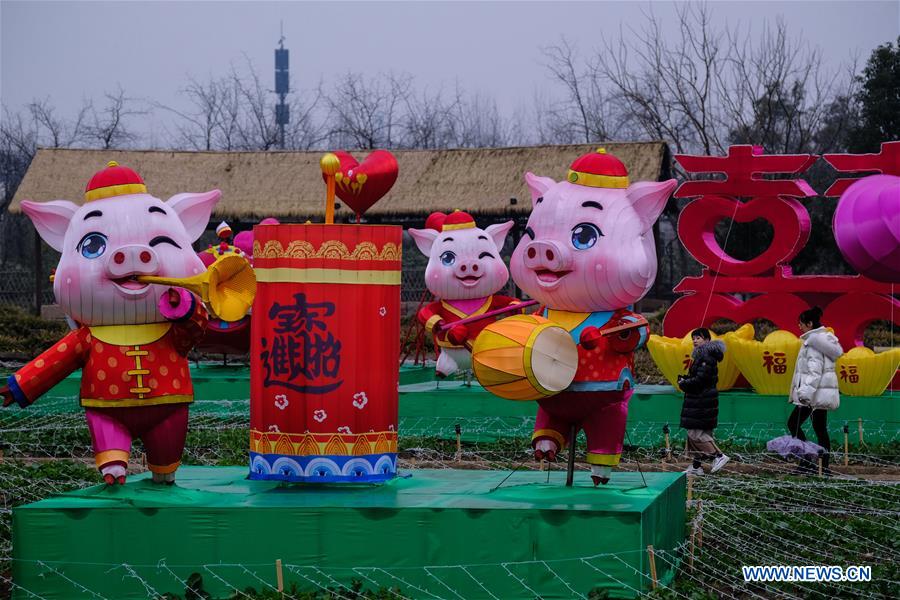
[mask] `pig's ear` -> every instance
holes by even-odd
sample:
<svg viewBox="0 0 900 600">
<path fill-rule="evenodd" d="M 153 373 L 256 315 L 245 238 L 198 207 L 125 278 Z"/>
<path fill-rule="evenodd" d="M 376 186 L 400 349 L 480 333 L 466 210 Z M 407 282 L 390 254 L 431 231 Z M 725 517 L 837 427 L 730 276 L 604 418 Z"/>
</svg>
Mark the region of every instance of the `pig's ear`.
<svg viewBox="0 0 900 600">
<path fill-rule="evenodd" d="M 430 257 L 432 246 L 435 240 L 439 234 L 436 230 L 428 228 L 424 229 L 411 229 L 407 230 L 414 240 L 421 253 L 428 257 Z"/>
<path fill-rule="evenodd" d="M 530 172 L 525 172 L 525 180 L 531 193 L 532 199 L 532 205 L 540 197 L 544 195 L 546 191 L 556 184 L 555 180 L 549 177 L 537 176 Z"/>
<path fill-rule="evenodd" d="M 40 203 L 24 200 L 21 204 L 22 209 L 31 220 L 42 239 L 56 251 L 62 253 L 63 251 L 65 235 L 71 221 L 78 208 L 74 203 L 64 200 L 58 200 Z"/>
<path fill-rule="evenodd" d="M 192 242 L 197 240 L 208 226 L 212 210 L 221 197 L 221 192 L 216 189 L 202 193 L 181 193 L 171 197 L 166 204 L 173 209 L 183 223 L 187 233 Z"/>
<path fill-rule="evenodd" d="M 678 183 L 674 178 L 663 182 L 638 182 L 629 186 L 626 191 L 626 195 L 636 212 L 641 222 L 643 232 L 650 230 L 663 210 L 672 192 Z"/>
<path fill-rule="evenodd" d="M 514 225 L 514 221 L 511 220 L 504 223 L 491 225 L 486 228 L 485 231 L 493 240 L 498 251 L 502 250 L 506 236 Z"/>
</svg>

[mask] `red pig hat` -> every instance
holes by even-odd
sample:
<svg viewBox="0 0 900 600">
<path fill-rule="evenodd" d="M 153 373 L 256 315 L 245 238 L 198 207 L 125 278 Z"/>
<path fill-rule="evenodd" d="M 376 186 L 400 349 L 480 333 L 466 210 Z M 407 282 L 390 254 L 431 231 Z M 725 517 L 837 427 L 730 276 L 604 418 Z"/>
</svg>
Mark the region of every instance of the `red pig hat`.
<svg viewBox="0 0 900 600">
<path fill-rule="evenodd" d="M 457 210 L 449 214 L 437 212 L 431 214 L 427 219 L 425 225 L 426 228 L 433 229 L 439 232 L 463 229 L 476 228 L 474 217 L 465 212 Z"/>
<path fill-rule="evenodd" d="M 567 179 L 570 183 L 589 187 L 623 189 L 628 187 L 629 183 L 628 172 L 624 164 L 615 156 L 606 152 L 605 148 L 600 148 L 595 152 L 583 155 L 572 163 L 567 174 Z"/>
<path fill-rule="evenodd" d="M 87 184 L 84 196 L 86 202 L 118 196 L 147 193 L 146 185 L 140 176 L 133 170 L 127 167 L 119 165 L 116 161 L 108 161 L 107 167 L 97 172 Z"/>
</svg>

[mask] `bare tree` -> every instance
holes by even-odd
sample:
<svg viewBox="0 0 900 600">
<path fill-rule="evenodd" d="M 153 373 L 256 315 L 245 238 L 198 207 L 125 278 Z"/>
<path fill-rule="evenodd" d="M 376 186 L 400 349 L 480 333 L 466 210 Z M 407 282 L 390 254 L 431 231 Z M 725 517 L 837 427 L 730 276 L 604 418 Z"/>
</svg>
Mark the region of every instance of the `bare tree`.
<svg viewBox="0 0 900 600">
<path fill-rule="evenodd" d="M 566 42 L 544 49 L 548 71 L 564 90 L 564 100 L 556 105 L 545 104 L 547 117 L 541 134 L 568 141 L 564 130 L 570 130 L 568 138 L 595 141 L 621 136 L 647 140 L 667 140 L 677 152 L 721 153 L 735 141 L 763 142 L 770 151 L 791 152 L 815 150 L 818 130 L 822 128 L 838 97 L 847 97 L 850 78 L 837 71 L 825 69 L 820 49 L 812 48 L 792 36 L 782 21 L 767 25 L 760 36 L 739 27 L 714 27 L 709 5 L 688 3 L 676 5 L 676 34 L 669 35 L 651 8 L 640 27 L 621 28 L 616 38 L 603 38 L 599 52 L 589 61 L 580 61 L 574 48 Z"/>
<path fill-rule="evenodd" d="M 217 136 L 223 128 L 224 107 L 226 91 L 221 80 L 210 78 L 206 83 L 190 77 L 188 83 L 180 92 L 191 106 L 185 110 L 180 110 L 168 105 L 154 103 L 157 107 L 174 114 L 179 120 L 174 124 L 176 136 L 172 141 L 176 147 L 210 151 L 217 148 Z"/>
<path fill-rule="evenodd" d="M 145 114 L 145 111 L 138 110 L 133 107 L 134 100 L 125 96 L 124 90 L 120 87 L 114 92 L 104 92 L 105 104 L 98 112 L 92 105 L 91 110 L 93 124 L 87 128 L 86 137 L 102 149 L 120 148 L 137 140 L 138 136 L 129 129 L 126 124 L 129 117 Z"/>
<path fill-rule="evenodd" d="M 292 98 L 290 104 L 290 123 L 285 132 L 285 147 L 297 150 L 308 150 L 321 147 L 328 137 L 329 132 L 326 125 L 323 86 L 321 80 L 315 88 L 301 92 L 292 92 Z"/>
<path fill-rule="evenodd" d="M 33 100 L 28 106 L 28 110 L 36 125 L 38 132 L 38 143 L 44 146 L 56 148 L 69 147 L 84 141 L 87 134 L 87 118 L 92 109 L 92 103 L 86 99 L 78 111 L 74 120 L 69 121 L 58 115 L 55 107 L 50 103 L 49 99 Z"/>
<path fill-rule="evenodd" d="M 0 204 L 0 215 L 5 215 L 8 206 L 36 151 L 38 138 L 38 131 L 33 120 L 25 117 L 20 113 L 14 113 L 4 106 L 2 123 L 0 121 L 0 186 L 2 186 L 2 200 Z"/>
<path fill-rule="evenodd" d="M 419 94 L 412 91 L 403 98 L 404 115 L 401 119 L 402 141 L 400 145 L 404 147 L 421 149 L 442 148 L 452 144 L 453 130 L 453 112 L 455 108 L 455 104 L 444 99 L 443 94 L 440 90 L 432 94 L 426 89 Z"/>
<path fill-rule="evenodd" d="M 545 66 L 554 80 L 561 84 L 566 92 L 562 100 L 550 101 L 545 98 L 536 98 L 538 123 L 543 141 L 558 143 L 587 143 L 611 139 L 614 135 L 614 120 L 608 98 L 604 91 L 601 80 L 593 76 L 590 69 L 581 66 L 576 48 L 565 39 L 558 44 L 544 48 Z"/>
<path fill-rule="evenodd" d="M 737 37 L 737 30 L 729 31 L 729 68 L 723 71 L 724 80 L 718 83 L 721 88 L 730 92 L 722 95 L 725 116 L 733 125 L 728 137 L 730 143 L 760 143 L 769 151 L 782 153 L 823 152 L 837 149 L 833 135 L 822 133 L 837 120 L 849 118 L 855 82 L 853 75 L 856 65 L 854 60 L 846 71 L 825 69 L 821 49 L 810 47 L 792 36 L 782 21 L 778 20 L 773 27 L 765 27 L 762 34 L 752 42 L 747 32 L 743 38 Z"/>
<path fill-rule="evenodd" d="M 188 107 L 182 109 L 160 104 L 155 105 L 175 116 L 173 143 L 177 146 L 197 150 L 270 150 L 280 144 L 280 129 L 275 120 L 275 97 L 264 85 L 252 63 L 247 59 L 244 71 L 233 65 L 228 75 L 221 77 L 211 77 L 203 82 L 193 77 L 181 91 L 181 96 L 187 100 Z M 289 97 L 291 120 L 285 131 L 285 148 L 306 149 L 319 145 L 325 137 L 323 121 L 317 113 L 321 102 L 321 84 L 308 94 L 292 92 Z"/>
<path fill-rule="evenodd" d="M 465 148 L 484 147 L 498 147 L 508 145 L 511 138 L 511 128 L 509 123 L 500 112 L 495 100 L 482 94 L 475 94 L 469 95 L 457 84 L 456 90 L 451 112 L 451 123 L 453 130 L 452 146 Z"/>
<path fill-rule="evenodd" d="M 343 145 L 364 149 L 372 149 L 380 147 L 393 147 L 397 141 L 397 131 L 400 120 L 400 111 L 410 93 L 412 82 L 411 75 L 391 73 L 367 79 L 361 74 L 349 72 L 338 81 L 327 100 L 329 108 L 329 122 L 331 130 L 331 142 L 336 145 Z"/>
</svg>

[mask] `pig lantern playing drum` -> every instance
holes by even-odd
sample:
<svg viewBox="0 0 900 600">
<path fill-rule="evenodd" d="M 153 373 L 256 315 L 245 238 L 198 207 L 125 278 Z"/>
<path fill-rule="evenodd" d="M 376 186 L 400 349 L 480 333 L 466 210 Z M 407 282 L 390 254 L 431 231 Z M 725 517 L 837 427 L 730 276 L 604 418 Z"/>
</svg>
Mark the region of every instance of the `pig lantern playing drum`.
<svg viewBox="0 0 900 600">
<path fill-rule="evenodd" d="M 212 209 L 221 196 L 219 191 L 177 194 L 165 202 L 147 193 L 146 185 L 136 172 L 112 161 L 89 181 L 83 206 L 62 200 L 40 203 L 25 201 L 21 205 L 46 243 L 62 254 L 53 280 L 57 302 L 77 327 L 45 352 L 14 373 L 0 389 L 6 406 L 16 403 L 25 408 L 75 370 L 82 369 L 80 400 L 85 410 L 96 462 L 107 484 L 124 484 L 132 438 L 142 439 L 154 482 L 171 484 L 180 462 L 188 425 L 188 405 L 194 400 L 187 355 L 203 334 L 208 315 L 201 301 L 187 290 L 139 281 L 142 276 L 185 278 L 200 274 L 206 269 L 190 245 L 205 231 Z"/>
<path fill-rule="evenodd" d="M 537 400 L 539 405 L 532 441 L 536 458 L 552 458 L 571 442 L 571 430 L 585 430 L 594 485 L 608 482 L 611 470 L 620 462 L 628 405 L 634 386 L 634 350 L 645 343 L 649 331 L 643 318 L 631 309 L 648 292 L 654 281 L 658 266 L 652 229 L 676 184 L 676 180 L 630 183 L 623 162 L 602 149 L 578 158 L 569 169 L 566 180 L 560 182 L 530 173 L 524 175 L 532 197 L 532 209 L 524 234 L 511 257 L 510 271 L 517 286 L 542 305 L 537 314 L 567 330 L 577 347 L 577 366 L 572 383 L 563 392 Z"/>
<path fill-rule="evenodd" d="M 473 218 L 465 212 L 457 211 L 450 214 L 432 213 L 426 221 L 426 228 L 409 230 L 419 249 L 429 260 L 425 273 L 426 286 L 437 300 L 420 309 L 417 317 L 427 330 L 432 332 L 441 351 L 436 364 L 436 372 L 439 377 L 446 377 L 458 371 L 470 369 L 472 344 L 479 333 L 490 321 L 484 318 L 467 325 L 454 323 L 519 303 L 515 298 L 497 294 L 506 284 L 509 278 L 508 270 L 500 255 L 507 234 L 513 225 L 513 221 L 491 225 L 484 229 L 477 227 Z"/>
</svg>

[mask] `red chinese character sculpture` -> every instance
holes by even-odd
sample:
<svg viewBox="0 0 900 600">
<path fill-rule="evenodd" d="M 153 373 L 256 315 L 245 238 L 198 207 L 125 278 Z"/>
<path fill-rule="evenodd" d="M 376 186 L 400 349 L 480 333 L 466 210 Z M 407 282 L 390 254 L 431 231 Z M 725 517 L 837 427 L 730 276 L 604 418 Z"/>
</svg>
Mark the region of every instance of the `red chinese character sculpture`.
<svg viewBox="0 0 900 600">
<path fill-rule="evenodd" d="M 900 325 L 900 304 L 891 285 L 862 276 L 840 276 L 828 275 L 794 276 L 789 263 L 806 245 L 810 232 L 809 214 L 798 199 L 817 195 L 801 176 L 818 158 L 813 155 L 765 155 L 758 146 L 732 146 L 725 157 L 675 155 L 677 161 L 690 173 L 723 173 L 726 179 L 702 179 L 685 182 L 676 192 L 675 197 L 695 197 L 681 212 L 677 232 L 685 248 L 705 267 L 700 277 L 685 277 L 674 289 L 685 294 L 672 305 L 664 321 L 665 336 L 680 337 L 697 326 L 707 326 L 720 319 L 743 323 L 761 319 L 772 321 L 781 329 L 797 333 L 797 314 L 814 305 L 824 306 L 824 321 L 832 327 L 846 349 L 862 344 L 864 329 L 875 320 L 887 320 Z M 715 227 L 722 220 L 729 218 L 737 222 L 748 222 L 762 218 L 770 223 L 774 232 L 773 242 L 760 255 L 748 260 L 739 260 L 729 255 L 715 239 Z M 826 155 L 826 160 L 841 171 L 877 171 L 891 175 L 900 174 L 900 141 L 883 144 L 881 153 L 865 155 Z M 888 210 L 881 222 L 873 218 L 868 221 L 880 226 L 889 242 L 899 222 Z M 874 259 L 860 250 L 855 238 L 845 246 L 854 248 L 861 261 L 894 256 L 881 246 Z M 847 190 L 854 179 L 841 179 L 830 187 L 826 195 L 833 195 Z M 764 179 L 764 175 L 788 175 L 788 179 Z M 773 355 L 771 369 L 779 367 Z M 844 226 L 836 222 L 836 234 Z"/>
</svg>

